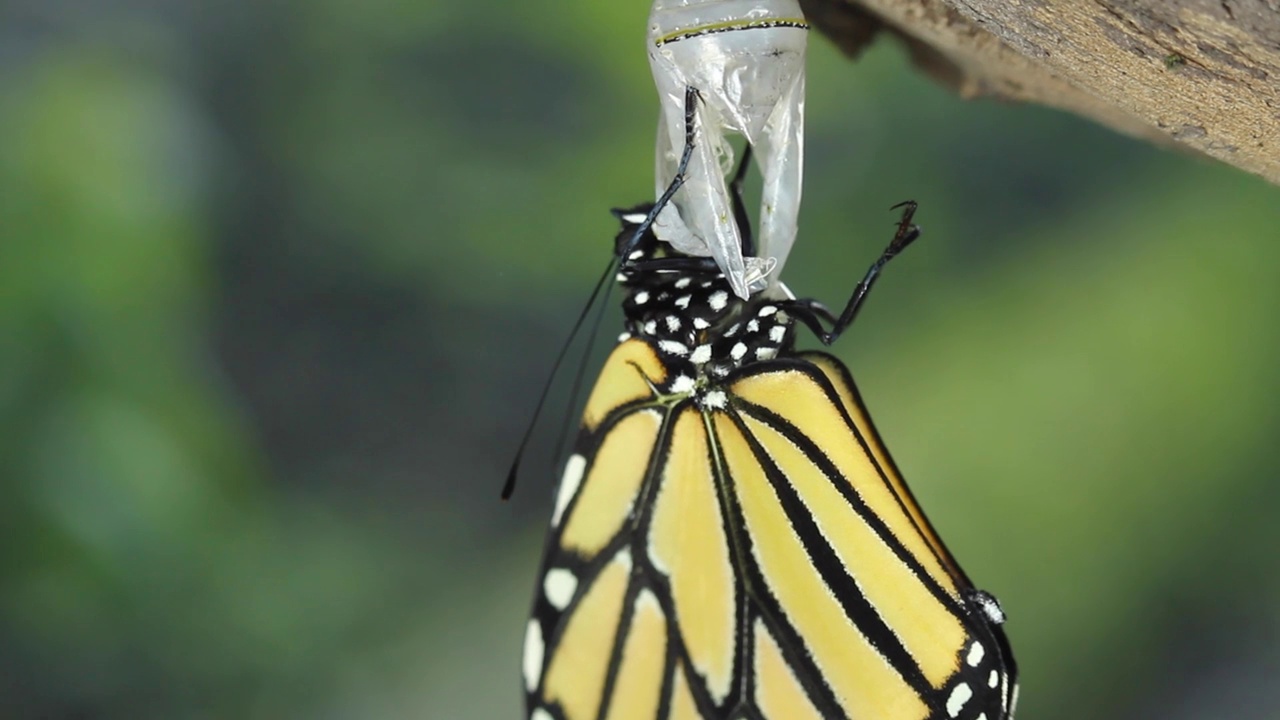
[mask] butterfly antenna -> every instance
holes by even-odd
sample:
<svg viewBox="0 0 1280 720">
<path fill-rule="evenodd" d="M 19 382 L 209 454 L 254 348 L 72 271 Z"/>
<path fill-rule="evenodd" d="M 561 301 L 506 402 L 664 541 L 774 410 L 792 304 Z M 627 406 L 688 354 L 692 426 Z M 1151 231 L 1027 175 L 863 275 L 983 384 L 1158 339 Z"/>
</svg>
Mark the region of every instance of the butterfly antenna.
<svg viewBox="0 0 1280 720">
<path fill-rule="evenodd" d="M 598 280 L 590 296 L 580 312 L 567 339 L 563 344 L 553 364 L 551 372 L 542 389 L 533 414 L 521 440 L 509 471 L 501 493 L 501 498 L 506 501 L 513 494 L 519 467 L 537 421 L 541 414 L 553 383 L 573 341 L 579 332 L 583 323 L 601 290 L 614 271 L 617 258 L 611 258 L 604 272 Z"/>
<path fill-rule="evenodd" d="M 572 331 L 557 356 L 550 375 L 542 390 L 533 415 L 523 435 L 502 490 L 501 499 L 508 500 L 513 493 L 521 461 L 550 392 L 552 382 L 558 373 L 571 345 L 581 328 L 586 317 L 609 278 L 617 272 L 616 265 L 619 269 L 649 230 L 659 214 L 683 184 L 694 147 L 697 102 L 700 98 L 699 92 L 692 86 L 687 86 L 685 97 L 685 145 L 675 174 L 665 191 L 658 199 L 627 243 L 609 262 L 574 324 Z M 593 326 L 582 361 L 584 366 L 597 333 L 604 306 L 602 301 L 597 321 Z M 574 381 L 569 407 L 574 409 L 584 376 L 580 370 Z M 567 436 L 568 418 L 561 431 L 556 448 L 562 447 Z M 610 285 L 605 291 L 606 300 L 611 289 Z"/>
<path fill-rule="evenodd" d="M 701 97 L 693 86 L 687 86 L 685 102 L 685 141 L 680 161 L 673 179 L 633 234 L 631 239 L 616 258 L 620 266 L 625 263 L 645 233 L 649 231 L 658 214 L 668 205 L 674 195 L 684 184 L 686 171 L 694 149 L 696 101 Z M 579 364 L 579 371 L 575 376 L 568 403 L 570 411 L 564 418 L 555 447 L 557 451 L 556 460 L 563 454 L 572 421 L 585 377 L 585 370 L 590 353 L 594 346 L 613 285 L 609 284 L 605 289 L 596 320 L 593 324 Z M 733 180 L 740 189 L 743 169 L 741 167 Z"/>
<path fill-rule="evenodd" d="M 576 416 L 574 412 L 576 408 L 586 374 L 586 368 L 600 328 L 613 285 L 609 284 L 605 289 L 596 315 L 595 322 L 591 324 L 589 334 L 579 362 L 578 371 L 575 375 L 567 406 L 569 410 L 565 413 L 555 446 L 557 452 L 553 458 L 553 464 L 558 464 L 558 460 L 563 454 L 570 428 Z"/>
</svg>

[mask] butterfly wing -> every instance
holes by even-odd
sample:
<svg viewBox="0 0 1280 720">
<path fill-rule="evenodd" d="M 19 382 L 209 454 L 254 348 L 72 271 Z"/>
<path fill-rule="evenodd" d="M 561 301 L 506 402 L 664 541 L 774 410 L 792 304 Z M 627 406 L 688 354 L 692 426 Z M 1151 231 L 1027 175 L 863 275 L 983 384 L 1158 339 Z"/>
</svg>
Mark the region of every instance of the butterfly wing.
<svg viewBox="0 0 1280 720">
<path fill-rule="evenodd" d="M 1014 675 L 1003 636 L 968 601 L 970 586 L 915 504 L 878 437 L 842 364 L 820 352 L 750 364 L 719 386 L 663 396 L 670 370 L 648 342 L 631 339 L 614 349 L 588 402 L 583 428 L 558 489 L 541 579 L 526 637 L 524 671 L 530 719 L 589 720 L 596 718 L 877 718 L 886 719 L 1006 718 Z"/>
<path fill-rule="evenodd" d="M 716 437 L 726 462 L 727 480 L 742 510 L 741 527 L 764 588 L 757 592 L 762 624 L 790 654 L 797 675 L 821 681 L 810 685 L 810 697 L 827 716 L 898 718 L 1005 718 L 1012 703 L 1014 672 L 1002 632 L 971 599 L 973 590 L 912 499 L 875 431 L 848 374 L 838 360 L 819 352 L 747 367 L 727 385 L 733 411 L 716 417 Z"/>
</svg>

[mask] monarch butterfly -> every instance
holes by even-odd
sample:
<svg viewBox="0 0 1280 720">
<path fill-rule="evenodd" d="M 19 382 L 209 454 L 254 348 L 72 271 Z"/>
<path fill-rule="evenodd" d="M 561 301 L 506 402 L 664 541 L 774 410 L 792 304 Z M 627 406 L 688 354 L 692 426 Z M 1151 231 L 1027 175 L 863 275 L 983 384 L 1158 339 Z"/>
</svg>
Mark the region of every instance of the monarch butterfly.
<svg viewBox="0 0 1280 720">
<path fill-rule="evenodd" d="M 852 320 L 883 265 L 919 235 L 907 202 L 893 241 L 864 277 L 838 319 L 815 301 L 761 294 L 740 300 L 711 258 L 685 256 L 658 241 L 648 229 L 659 208 L 647 205 L 615 213 L 620 220 L 618 280 L 628 293 L 623 305 L 627 326 L 587 401 L 578 438 L 561 477 L 523 655 L 527 713 L 531 720 L 774 718 L 793 720 L 812 718 L 1005 720 L 1016 704 L 1016 670 L 995 599 L 973 587 L 921 512 L 880 439 L 849 373 L 834 356 L 794 349 L 797 320 L 830 345 Z M 732 182 L 736 218 L 749 245 L 750 232 L 739 194 L 746 156 Z M 693 115 L 687 114 L 686 158 L 693 135 Z"/>
</svg>

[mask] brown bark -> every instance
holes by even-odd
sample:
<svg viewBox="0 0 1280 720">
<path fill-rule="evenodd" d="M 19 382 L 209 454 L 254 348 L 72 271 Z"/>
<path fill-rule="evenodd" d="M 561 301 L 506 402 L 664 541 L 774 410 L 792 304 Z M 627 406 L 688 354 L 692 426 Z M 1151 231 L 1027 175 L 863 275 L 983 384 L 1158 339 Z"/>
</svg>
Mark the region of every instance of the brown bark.
<svg viewBox="0 0 1280 720">
<path fill-rule="evenodd" d="M 886 30 L 904 39 L 918 67 L 967 98 L 985 96 L 1040 103 L 1072 112 L 1126 133 L 1156 142 L 1187 147 L 1280 184 L 1280 0 L 801 0 L 809 19 L 848 53 L 856 55 L 876 30 Z"/>
</svg>

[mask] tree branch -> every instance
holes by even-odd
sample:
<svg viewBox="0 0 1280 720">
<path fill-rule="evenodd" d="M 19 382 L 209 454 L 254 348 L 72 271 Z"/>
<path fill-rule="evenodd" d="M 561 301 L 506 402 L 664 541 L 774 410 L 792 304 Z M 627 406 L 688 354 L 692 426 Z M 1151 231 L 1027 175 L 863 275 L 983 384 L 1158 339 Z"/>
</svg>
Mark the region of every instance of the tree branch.
<svg viewBox="0 0 1280 720">
<path fill-rule="evenodd" d="M 988 97 L 1040 103 L 1073 112 L 1130 135 L 1189 148 L 1280 184 L 1280 0 L 912 0 L 801 0 L 809 19 L 848 53 L 855 56 L 879 29 L 903 38 L 917 66 L 965 98 Z"/>
</svg>

